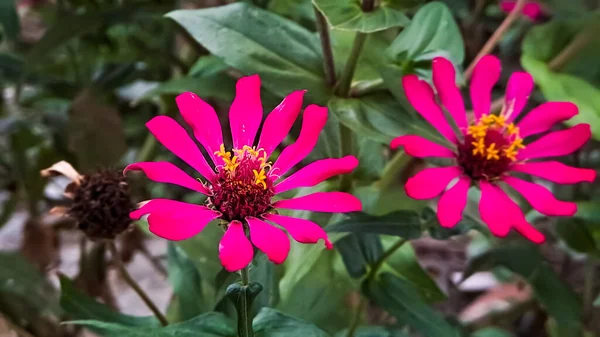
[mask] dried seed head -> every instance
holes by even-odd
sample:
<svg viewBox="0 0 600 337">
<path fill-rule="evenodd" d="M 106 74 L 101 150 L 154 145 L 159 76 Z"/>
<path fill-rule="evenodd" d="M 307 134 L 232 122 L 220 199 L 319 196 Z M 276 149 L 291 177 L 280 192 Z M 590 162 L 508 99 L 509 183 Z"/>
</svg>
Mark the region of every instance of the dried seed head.
<svg viewBox="0 0 600 337">
<path fill-rule="evenodd" d="M 104 170 L 92 174 L 83 176 L 81 184 L 73 190 L 73 203 L 67 214 L 76 219 L 78 228 L 84 232 L 88 238 L 93 240 L 104 239 L 111 240 L 124 231 L 129 228 L 131 222 L 129 214 L 134 208 L 133 204 L 130 197 L 129 187 L 125 177 L 118 171 L 108 170 Z"/>
</svg>

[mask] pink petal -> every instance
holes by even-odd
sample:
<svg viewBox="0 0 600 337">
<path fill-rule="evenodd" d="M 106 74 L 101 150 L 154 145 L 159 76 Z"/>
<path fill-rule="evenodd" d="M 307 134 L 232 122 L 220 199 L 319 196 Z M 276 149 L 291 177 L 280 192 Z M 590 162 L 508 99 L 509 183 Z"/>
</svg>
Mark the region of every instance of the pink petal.
<svg viewBox="0 0 600 337">
<path fill-rule="evenodd" d="M 534 82 L 532 77 L 529 73 L 523 72 L 515 72 L 510 77 L 506 88 L 504 107 L 503 113 L 507 118 L 507 122 L 512 122 L 521 112 L 527 103 L 529 97 L 534 87 Z"/>
<path fill-rule="evenodd" d="M 493 87 L 499 79 L 501 71 L 501 65 L 499 59 L 492 55 L 484 55 L 478 62 L 474 69 L 470 85 L 470 93 L 475 119 L 478 120 L 481 116 L 490 112 L 491 98 L 491 92 Z"/>
<path fill-rule="evenodd" d="M 470 187 L 470 179 L 464 176 L 459 178 L 456 184 L 446 191 L 441 197 L 438 203 L 437 215 L 441 226 L 448 228 L 454 227 L 462 218 L 462 214 L 467 202 L 467 193 Z"/>
<path fill-rule="evenodd" d="M 259 249 L 266 254 L 270 261 L 274 262 L 276 264 L 280 264 L 284 262 L 287 257 L 290 250 L 290 242 L 286 234 L 282 230 L 256 218 L 248 217 L 246 220 L 250 228 L 250 237 L 253 244 Z"/>
<path fill-rule="evenodd" d="M 191 92 L 186 92 L 177 96 L 176 101 L 182 116 L 186 122 L 192 129 L 195 137 L 206 150 L 216 165 L 222 164 L 222 159 L 214 154 L 216 150 L 218 152 L 223 141 L 221 126 L 217 115 L 214 109 L 207 103 L 200 98 L 195 94 Z"/>
<path fill-rule="evenodd" d="M 136 170 L 143 171 L 149 179 L 156 182 L 172 184 L 178 185 L 206 195 L 210 194 L 207 188 L 199 181 L 191 177 L 178 167 L 168 162 L 140 162 L 138 163 L 130 164 L 123 171 L 124 174 L 131 170 Z"/>
<path fill-rule="evenodd" d="M 166 199 L 152 199 L 137 210 L 131 212 L 130 217 L 135 220 L 139 219 L 146 214 L 151 214 L 148 216 L 149 230 L 156 235 L 165 239 L 175 241 L 189 239 L 202 231 L 209 222 L 221 216 L 219 212 L 214 211 L 204 206 L 192 204 Z"/>
<path fill-rule="evenodd" d="M 167 116 L 157 116 L 146 123 L 147 127 L 160 143 L 162 144 L 170 151 L 192 167 L 203 176 L 210 181 L 214 178 L 214 170 L 210 167 L 199 149 L 194 142 L 188 135 L 184 128 L 171 118 Z"/>
<path fill-rule="evenodd" d="M 533 1 L 528 1 L 525 5 L 522 10 L 522 14 L 523 14 L 529 18 L 534 21 L 539 17 L 542 11 L 540 6 L 537 2 Z M 514 10 L 516 6 L 516 1 L 502 0 L 500 4 L 500 7 L 503 12 L 508 13 Z"/>
<path fill-rule="evenodd" d="M 352 156 L 347 156 L 339 159 L 329 158 L 316 161 L 306 166 L 293 174 L 276 185 L 274 190 L 276 194 L 300 187 L 309 187 L 314 186 L 332 177 L 337 175 L 349 173 L 358 166 L 358 160 Z"/>
<path fill-rule="evenodd" d="M 295 241 L 302 243 L 316 243 L 321 239 L 323 239 L 327 249 L 332 249 L 333 247 L 325 231 L 317 224 L 309 220 L 273 214 L 264 215 L 265 220 L 271 221 L 285 228 Z"/>
<path fill-rule="evenodd" d="M 219 257 L 224 268 L 229 272 L 235 272 L 244 268 L 250 264 L 253 258 L 254 252 L 252 245 L 246 236 L 243 226 L 240 221 L 234 220 L 229 225 L 219 244 Z"/>
<path fill-rule="evenodd" d="M 444 167 L 428 168 L 421 171 L 414 176 L 408 179 L 405 185 L 405 190 L 408 196 L 415 199 L 422 200 L 430 199 L 435 197 L 442 193 L 450 182 L 453 179 L 461 175 L 460 169 L 455 166 L 450 167 Z"/>
<path fill-rule="evenodd" d="M 544 235 L 538 230 L 526 221 L 527 220 L 523 217 L 520 221 L 516 222 L 513 226 L 519 233 L 529 240 L 537 244 L 542 244 L 545 240 Z"/>
<path fill-rule="evenodd" d="M 412 106 L 433 126 L 446 138 L 453 143 L 458 142 L 455 134 L 445 118 L 443 112 L 439 106 L 435 101 L 435 97 L 433 91 L 427 82 L 418 79 L 417 75 L 408 75 L 403 77 L 402 84 L 408 99 Z"/>
<path fill-rule="evenodd" d="M 577 205 L 572 202 L 565 202 L 556 199 L 548 189 L 540 185 L 516 178 L 516 177 L 507 176 L 502 180 L 512 187 L 518 192 L 523 195 L 526 200 L 530 203 L 532 207 L 541 213 L 550 216 L 571 216 L 575 214 L 577 210 Z"/>
<path fill-rule="evenodd" d="M 527 145 L 525 149 L 520 150 L 517 156 L 518 160 L 546 157 L 553 157 L 566 155 L 572 153 L 583 146 L 591 137 L 591 129 L 589 124 L 578 124 L 568 129 L 550 133 Z"/>
<path fill-rule="evenodd" d="M 258 145 L 258 149 L 263 149 L 269 157 L 272 152 L 281 142 L 289 132 L 300 112 L 304 95 L 307 90 L 302 90 L 300 91 L 296 91 L 287 96 L 266 118 L 263 127 Z"/>
<path fill-rule="evenodd" d="M 518 124 L 520 130 L 519 134 L 522 139 L 530 135 L 547 131 L 555 124 L 568 120 L 578 114 L 578 109 L 575 104 L 568 102 L 546 102 L 533 109 L 533 110 L 526 114 Z"/>
<path fill-rule="evenodd" d="M 596 170 L 571 167 L 557 161 L 547 161 L 545 162 L 529 162 L 513 165 L 510 170 L 526 173 L 545 179 L 561 184 L 571 184 L 583 182 L 593 182 L 596 177 Z"/>
<path fill-rule="evenodd" d="M 514 214 L 515 209 L 509 205 L 509 201 L 512 202 L 500 188 L 485 181 L 480 181 L 481 195 L 481 199 L 479 205 L 479 209 L 482 221 L 484 221 L 488 226 L 493 235 L 500 237 L 504 237 L 509 233 L 511 226 L 511 219 L 519 217 Z"/>
<path fill-rule="evenodd" d="M 441 57 L 435 57 L 432 65 L 433 73 L 433 81 L 441 101 L 455 121 L 459 129 L 463 130 L 467 128 L 467 122 L 465 109 L 463 99 L 459 89 L 456 85 L 455 78 L 455 69 L 452 63 L 448 59 Z"/>
<path fill-rule="evenodd" d="M 452 158 L 456 157 L 456 154 L 447 148 L 424 138 L 420 136 L 412 135 L 405 135 L 393 139 L 391 143 L 391 148 L 394 149 L 398 147 L 403 146 L 406 153 L 414 157 L 422 158 L 429 157 L 437 157 Z"/>
<path fill-rule="evenodd" d="M 238 80 L 236 84 L 236 96 L 230 107 L 229 115 L 231 132 L 233 141 L 233 147 L 240 150 L 244 145 L 253 146 L 255 137 L 261 123 L 263 115 L 262 104 L 260 94 L 260 88 L 261 82 L 258 75 L 243 77 Z"/>
<path fill-rule="evenodd" d="M 278 201 L 272 206 L 276 208 L 313 211 L 318 212 L 340 212 L 338 213 L 361 211 L 362 209 L 362 205 L 360 200 L 351 194 L 342 192 L 317 192 L 305 196 L 284 200 Z"/>
<path fill-rule="evenodd" d="M 320 134 L 327 120 L 327 108 L 316 105 L 309 105 L 305 110 L 300 134 L 296 142 L 286 147 L 279 156 L 270 172 L 275 175 L 280 176 L 284 175 L 289 169 L 298 163 L 310 153 L 316 144 Z"/>
</svg>

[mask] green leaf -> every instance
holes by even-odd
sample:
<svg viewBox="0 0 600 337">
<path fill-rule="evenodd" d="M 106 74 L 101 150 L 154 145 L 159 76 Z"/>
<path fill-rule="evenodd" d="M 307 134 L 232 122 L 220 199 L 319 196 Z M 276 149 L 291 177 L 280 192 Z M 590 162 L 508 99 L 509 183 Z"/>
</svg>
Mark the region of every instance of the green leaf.
<svg viewBox="0 0 600 337">
<path fill-rule="evenodd" d="M 374 216 L 364 213 L 359 213 L 353 214 L 350 218 L 330 225 L 325 228 L 327 232 L 341 232 L 364 233 L 392 235 L 399 236 L 408 239 L 420 238 L 422 234 L 423 228 L 418 212 L 406 210 L 408 211 L 398 211 L 381 216 Z"/>
<path fill-rule="evenodd" d="M 343 98 L 335 97 L 330 100 L 328 104 L 330 112 L 336 116 L 340 122 L 358 134 L 387 145 L 394 138 L 402 135 L 411 134 L 416 134 L 435 141 L 443 142 L 441 136 L 427 123 L 422 118 L 410 113 L 388 93 L 382 92 L 378 92 L 358 98 Z"/>
<path fill-rule="evenodd" d="M 157 327 L 161 325 L 156 318 L 152 316 L 148 317 L 138 317 L 122 314 L 115 311 L 106 305 L 99 303 L 80 290 L 76 288 L 72 281 L 64 275 L 60 275 L 61 294 L 60 301 L 60 305 L 71 318 L 82 320 L 97 320 L 109 323 L 113 323 L 133 327 L 145 327 L 152 326 Z"/>
<path fill-rule="evenodd" d="M 322 12 L 331 26 L 337 29 L 363 32 L 364 33 L 371 33 L 394 27 L 399 27 L 407 25 L 410 21 L 406 15 L 398 9 L 393 7 L 393 2 L 387 1 L 383 2 L 372 11 L 364 12 L 361 7 L 361 1 L 357 0 L 313 0 L 314 5 Z"/>
<path fill-rule="evenodd" d="M 374 301 L 397 319 L 399 324 L 406 324 L 414 328 L 426 336 L 447 337 L 456 337 L 460 336 L 459 332 L 442 317 L 442 315 L 426 304 L 420 296 L 418 290 L 408 281 L 395 276 L 389 273 L 382 273 L 374 280 L 363 285 L 363 291 Z"/>
<path fill-rule="evenodd" d="M 486 328 L 477 331 L 470 335 L 472 337 L 511 337 L 514 336 L 510 333 L 506 331 L 496 328 Z"/>
<path fill-rule="evenodd" d="M 82 325 L 93 328 L 101 333 L 106 337 L 146 337 L 150 336 L 155 337 L 195 337 L 199 336 L 206 337 L 234 337 L 236 334 L 233 324 L 227 317 L 220 313 L 210 312 L 196 317 L 184 322 L 163 327 L 128 327 L 123 325 L 93 320 L 83 320 L 67 322 L 70 324 Z"/>
<path fill-rule="evenodd" d="M 591 125 L 592 135 L 595 139 L 600 139 L 600 90 L 587 82 L 577 77 L 551 71 L 545 63 L 532 58 L 524 54 L 521 58 L 521 62 L 523 66 L 534 78 L 536 83 L 540 88 L 545 98 L 549 101 L 569 101 L 575 103 L 579 109 L 579 114 L 565 122 L 568 125 L 574 125 L 580 123 L 587 123 Z"/>
<path fill-rule="evenodd" d="M 20 26 L 19 17 L 17 13 L 16 6 L 16 0 L 2 0 L 0 3 L 0 43 L 2 40 L 3 35 L 9 38 L 7 39 L 15 41 L 18 36 L 20 30 Z"/>
<path fill-rule="evenodd" d="M 275 307 L 279 301 L 279 275 L 277 275 L 275 268 L 275 264 L 270 261 L 265 254 L 261 254 L 255 257 L 253 266 L 250 270 L 250 279 L 262 285 L 263 289 L 253 302 L 253 308 L 254 312 L 258 312 L 263 307 Z"/>
<path fill-rule="evenodd" d="M 409 25 L 403 30 L 389 47 L 387 51 L 387 55 L 396 62 L 401 62 L 409 60 L 414 61 L 431 60 L 434 56 L 443 55 L 447 57 L 456 65 L 462 64 L 464 60 L 464 49 L 465 49 L 460 30 L 453 17 L 451 12 L 447 6 L 440 2 L 431 2 L 419 9 Z"/>
<path fill-rule="evenodd" d="M 568 285 L 564 284 L 544 259 L 536 248 L 530 245 L 506 245 L 486 252 L 471 260 L 465 272 L 465 278 L 480 270 L 484 270 L 498 266 L 503 266 L 522 276 L 532 285 L 536 297 L 551 315 L 564 327 L 579 328 L 582 315 L 581 304 L 578 297 Z"/>
<path fill-rule="evenodd" d="M 235 84 L 234 80 L 222 74 L 203 77 L 192 77 L 188 76 L 184 77 L 171 79 L 162 83 L 157 87 L 142 96 L 136 103 L 148 100 L 157 96 L 172 95 L 178 95 L 186 91 L 190 91 L 203 98 L 216 98 L 228 102 L 234 100 Z"/>
<path fill-rule="evenodd" d="M 397 330 L 385 327 L 379 326 L 370 326 L 368 327 L 358 327 L 353 335 L 356 337 L 406 337 L 409 336 Z M 335 337 L 348 337 L 348 330 L 346 329 L 335 334 Z"/>
<path fill-rule="evenodd" d="M 82 172 L 112 165 L 118 162 L 127 149 L 124 131 L 120 114 L 114 107 L 102 102 L 93 89 L 84 89 L 77 96 L 71 106 L 69 124 L 69 147 L 76 155 L 78 167 Z"/>
<path fill-rule="evenodd" d="M 383 247 L 380 239 L 378 235 L 370 234 L 350 234 L 336 242 L 336 248 L 339 252 L 350 276 L 354 278 L 359 278 L 366 274 L 367 269 L 367 265 L 372 265 L 380 258 L 383 253 Z"/>
<path fill-rule="evenodd" d="M 167 253 L 168 269 L 168 279 L 173 288 L 174 293 L 178 298 L 179 316 L 180 320 L 186 320 L 196 316 L 206 311 L 209 306 L 202 290 L 202 279 L 195 265 L 187 256 L 182 249 L 169 242 Z"/>
<path fill-rule="evenodd" d="M 563 219 L 559 219 L 556 229 L 559 235 L 567 244 L 571 248 L 579 252 L 586 253 L 590 253 L 596 251 L 598 247 L 590 230 L 584 222 L 577 218 L 567 218 Z"/>
<path fill-rule="evenodd" d="M 282 98 L 294 90 L 307 89 L 307 101 L 323 104 L 331 94 L 324 79 L 321 48 L 320 43 L 316 35 L 290 21 L 263 10 L 244 3 L 235 3 L 230 5 L 198 10 L 177 10 L 166 15 L 183 27 L 198 42 L 229 65 L 240 70 L 246 74 L 259 74 L 266 89 Z"/>
<path fill-rule="evenodd" d="M 319 329 L 317 326 L 285 314 L 274 309 L 264 307 L 254 319 L 253 324 L 256 337 L 330 337 L 327 333 Z"/>
<path fill-rule="evenodd" d="M 188 75 L 195 77 L 205 76 L 216 75 L 228 69 L 228 65 L 219 58 L 213 55 L 207 55 L 199 58 L 190 69 Z"/>
</svg>

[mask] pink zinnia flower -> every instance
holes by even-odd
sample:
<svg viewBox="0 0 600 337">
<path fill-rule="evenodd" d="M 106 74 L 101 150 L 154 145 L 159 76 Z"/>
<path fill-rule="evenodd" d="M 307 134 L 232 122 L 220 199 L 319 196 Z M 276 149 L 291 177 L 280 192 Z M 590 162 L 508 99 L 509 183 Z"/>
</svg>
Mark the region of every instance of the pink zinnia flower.
<svg viewBox="0 0 600 337">
<path fill-rule="evenodd" d="M 522 14 L 526 16 L 533 21 L 535 21 L 540 17 L 542 13 L 542 8 L 540 4 L 535 1 L 527 1 L 522 10 Z M 516 6 L 516 1 L 512 0 L 502 0 L 500 3 L 500 7 L 502 11 L 506 13 L 510 13 Z"/>
<path fill-rule="evenodd" d="M 440 100 L 451 116 L 460 131 L 458 135 L 446 119 L 441 108 L 437 103 L 432 88 L 413 74 L 403 77 L 403 86 L 409 101 L 422 116 L 454 145 L 450 148 L 439 145 L 419 136 L 409 135 L 398 137 L 391 142 L 392 148 L 403 146 L 406 153 L 416 157 L 440 157 L 453 159 L 453 166 L 424 169 L 406 182 L 405 189 L 408 195 L 416 199 L 430 199 L 442 194 L 438 204 L 437 215 L 442 227 L 453 227 L 460 221 L 467 201 L 467 191 L 473 183 L 482 189 L 479 209 L 482 220 L 487 224 L 494 235 L 504 238 L 512 227 L 532 241 L 538 243 L 544 242 L 544 236 L 527 222 L 519 206 L 508 197 L 500 186 L 509 186 L 521 194 L 538 211 L 549 216 L 572 216 L 576 211 L 576 203 L 557 200 L 547 188 L 513 176 L 513 172 L 526 173 L 561 184 L 570 184 L 595 180 L 595 171 L 588 169 L 573 168 L 556 161 L 533 161 L 539 158 L 563 156 L 578 150 L 591 136 L 590 125 L 579 124 L 568 129 L 549 133 L 526 145 L 524 139 L 547 131 L 555 124 L 569 119 L 578 113 L 577 106 L 568 102 L 547 102 L 533 109 L 516 124 L 513 122 L 521 113 L 534 86 L 532 77 L 526 72 L 516 72 L 510 77 L 507 87 L 503 109 L 499 115 L 490 114 L 491 91 L 500 76 L 501 68 L 498 58 L 489 55 L 483 57 L 476 65 L 470 85 L 470 91 L 475 121 L 468 122 L 461 94 L 455 83 L 455 69 L 449 60 L 437 57 L 433 62 L 433 81 Z M 446 187 L 457 178 L 457 182 L 446 191 Z"/>
<path fill-rule="evenodd" d="M 130 215 L 136 220 L 147 213 L 150 232 L 169 240 L 185 240 L 197 234 L 212 220 L 219 218 L 229 223 L 219 245 L 219 256 L 223 266 L 229 271 L 237 271 L 247 266 L 253 258 L 253 244 L 276 263 L 282 263 L 288 255 L 290 243 L 286 234 L 272 223 L 281 226 L 299 243 L 315 243 L 322 238 L 330 250 L 332 245 L 323 229 L 312 221 L 276 214 L 275 209 L 291 209 L 321 212 L 349 212 L 362 210 L 361 202 L 351 194 L 339 192 L 319 192 L 300 197 L 273 202 L 272 198 L 277 194 L 301 187 L 313 186 L 333 176 L 351 172 L 358 164 L 357 158 L 350 156 L 338 159 L 325 159 L 313 162 L 286 178 L 281 177 L 312 151 L 327 120 L 327 108 L 309 104 L 304 113 L 301 132 L 296 142 L 284 149 L 273 164 L 267 160 L 288 133 L 301 110 L 304 91 L 296 91 L 287 96 L 265 119 L 257 147 L 253 146 L 263 115 L 260 93 L 260 78 L 256 75 L 239 79 L 236 86 L 236 96 L 230 108 L 229 117 L 233 143 L 232 151 L 225 150 L 220 122 L 213 108 L 193 93 L 187 92 L 175 98 L 182 116 L 191 128 L 197 141 L 206 149 L 216 168 L 212 168 L 182 126 L 168 116 L 156 116 L 146 124 L 151 133 L 168 149 L 207 179 L 204 183 L 191 177 L 170 162 L 142 162 L 129 165 L 124 171 L 141 170 L 153 181 L 176 184 L 206 195 L 206 206 L 165 199 L 152 199 Z M 246 232 L 249 232 L 252 243 L 247 239 Z"/>
</svg>

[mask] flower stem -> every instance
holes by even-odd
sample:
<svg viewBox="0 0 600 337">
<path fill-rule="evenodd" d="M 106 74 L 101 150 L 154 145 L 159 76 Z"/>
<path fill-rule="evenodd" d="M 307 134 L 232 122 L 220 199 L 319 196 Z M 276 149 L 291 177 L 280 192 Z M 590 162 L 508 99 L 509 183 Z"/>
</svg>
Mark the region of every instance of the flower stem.
<svg viewBox="0 0 600 337">
<path fill-rule="evenodd" d="M 139 285 L 131 276 L 127 270 L 117 250 L 115 243 L 112 241 L 107 244 L 110 250 L 113 257 L 114 262 L 121 275 L 125 280 L 138 295 L 153 313 L 163 326 L 167 326 L 169 324 L 167 320 L 150 298 Z"/>
<path fill-rule="evenodd" d="M 369 271 L 365 278 L 365 282 L 369 283 L 374 279 L 383 264 L 390 257 L 400 248 L 408 241 L 404 238 L 400 238 L 397 242 L 384 252 L 382 256 L 380 257 Z M 365 297 L 361 295 L 361 299 L 358 307 L 357 308 L 349 329 L 346 337 L 353 337 L 358 327 L 361 315 L 367 302 Z"/>
<path fill-rule="evenodd" d="M 252 337 L 254 336 L 252 324 L 251 305 L 246 294 L 247 291 L 249 291 L 249 283 L 250 279 L 249 274 L 249 267 L 247 266 L 240 270 L 241 281 L 242 285 L 246 291 L 243 293 L 238 311 L 238 315 L 242 316 L 238 318 L 238 332 L 240 335 L 240 337 Z"/>
<path fill-rule="evenodd" d="M 341 77 L 339 81 L 337 90 L 337 94 L 342 97 L 348 97 L 350 90 L 352 79 L 362 50 L 367 37 L 367 34 L 361 32 L 357 32 L 355 36 L 350 54 L 347 61 L 344 67 Z"/>
<path fill-rule="evenodd" d="M 575 36 L 571 42 L 557 55 L 552 59 L 548 65 L 549 69 L 554 70 L 560 70 L 575 56 L 592 41 L 596 36 L 596 32 L 599 25 L 593 25 L 583 30 Z"/>
<path fill-rule="evenodd" d="M 504 20 L 485 44 L 473 60 L 469 65 L 464 73 L 465 81 L 469 79 L 471 76 L 475 66 L 482 57 L 492 52 L 494 48 L 500 40 L 505 32 L 509 29 L 512 24 L 521 14 L 523 7 L 525 6 L 526 0 L 517 0 L 516 4 L 514 8 Z"/>
<path fill-rule="evenodd" d="M 324 65 L 324 69 L 325 75 L 327 82 L 330 86 L 334 86 L 336 81 L 335 66 L 331 44 L 328 24 L 325 18 L 321 12 L 314 6 L 313 7 L 315 12 L 317 27 L 319 34 L 322 48 Z"/>
<path fill-rule="evenodd" d="M 240 271 L 241 281 L 242 285 L 246 286 L 249 285 L 249 267 L 247 266 L 241 270 Z"/>
</svg>

